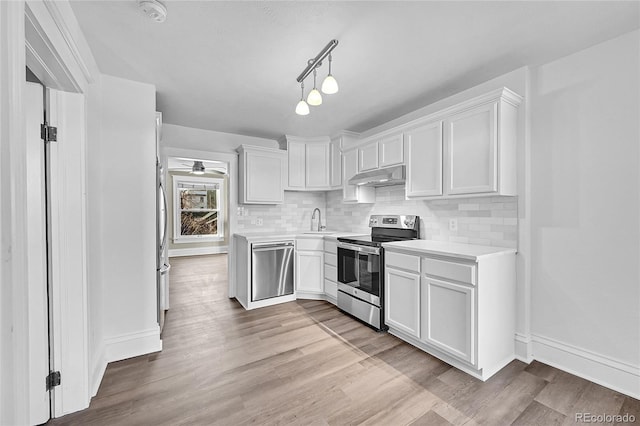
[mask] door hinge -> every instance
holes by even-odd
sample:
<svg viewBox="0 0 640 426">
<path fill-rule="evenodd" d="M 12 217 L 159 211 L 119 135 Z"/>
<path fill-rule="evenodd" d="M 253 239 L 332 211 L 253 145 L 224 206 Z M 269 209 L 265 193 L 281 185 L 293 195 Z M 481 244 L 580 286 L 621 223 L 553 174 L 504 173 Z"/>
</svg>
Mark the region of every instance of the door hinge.
<svg viewBox="0 0 640 426">
<path fill-rule="evenodd" d="M 43 124 L 41 124 L 41 138 L 45 143 L 48 142 L 56 142 L 57 140 L 57 128 L 52 126 L 49 126 L 46 122 Z"/>
<path fill-rule="evenodd" d="M 61 383 L 61 373 L 58 371 L 54 371 L 49 373 L 49 374 L 46 378 L 46 390 L 48 391 L 52 389 L 52 388 L 60 385 Z"/>
</svg>

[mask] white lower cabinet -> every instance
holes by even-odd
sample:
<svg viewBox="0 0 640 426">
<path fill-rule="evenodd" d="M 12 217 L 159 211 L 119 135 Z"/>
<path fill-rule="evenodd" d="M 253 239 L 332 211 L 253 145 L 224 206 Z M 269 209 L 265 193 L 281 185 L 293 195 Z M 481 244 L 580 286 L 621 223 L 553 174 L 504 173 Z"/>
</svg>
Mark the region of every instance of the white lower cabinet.
<svg viewBox="0 0 640 426">
<path fill-rule="evenodd" d="M 421 283 L 421 340 L 433 345 L 446 352 L 471 364 L 475 364 L 474 338 L 475 330 L 474 289 L 470 286 L 424 277 Z"/>
<path fill-rule="evenodd" d="M 324 253 L 320 251 L 304 251 L 298 250 L 296 253 L 295 274 L 296 290 L 297 297 L 302 298 L 305 296 L 323 295 L 324 291 Z"/>
<path fill-rule="evenodd" d="M 323 237 L 315 237 L 296 239 L 295 269 L 295 279 L 296 297 L 304 299 L 324 299 L 324 250 Z"/>
<path fill-rule="evenodd" d="M 326 300 L 335 305 L 337 302 L 337 240 L 327 238 L 324 242 L 324 291 Z"/>
<path fill-rule="evenodd" d="M 496 248 L 495 253 L 487 254 L 492 248 L 476 246 L 481 254 L 474 258 L 468 255 L 474 249 L 464 248 L 460 258 L 455 257 L 457 252 L 448 251 L 446 256 L 428 253 L 406 249 L 397 251 L 385 246 L 385 320 L 390 333 L 464 371 L 485 381 L 515 358 L 515 250 Z M 413 246 L 429 246 L 417 239 Z"/>
<path fill-rule="evenodd" d="M 420 274 L 385 266 L 385 322 L 387 326 L 396 328 L 415 337 L 420 337 Z"/>
</svg>

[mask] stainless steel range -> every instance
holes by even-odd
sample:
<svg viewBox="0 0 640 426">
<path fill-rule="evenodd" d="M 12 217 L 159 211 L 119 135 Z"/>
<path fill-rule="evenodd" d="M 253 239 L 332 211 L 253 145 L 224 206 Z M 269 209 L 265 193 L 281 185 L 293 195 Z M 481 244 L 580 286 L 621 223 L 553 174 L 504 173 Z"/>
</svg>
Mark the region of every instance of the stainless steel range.
<svg viewBox="0 0 640 426">
<path fill-rule="evenodd" d="M 338 238 L 338 289 L 337 302 L 340 309 L 379 330 L 387 330 L 384 321 L 384 250 L 381 243 L 396 241 L 411 240 L 419 238 L 419 217 L 412 215 L 373 215 L 369 217 L 370 235 L 343 237 Z"/>
</svg>

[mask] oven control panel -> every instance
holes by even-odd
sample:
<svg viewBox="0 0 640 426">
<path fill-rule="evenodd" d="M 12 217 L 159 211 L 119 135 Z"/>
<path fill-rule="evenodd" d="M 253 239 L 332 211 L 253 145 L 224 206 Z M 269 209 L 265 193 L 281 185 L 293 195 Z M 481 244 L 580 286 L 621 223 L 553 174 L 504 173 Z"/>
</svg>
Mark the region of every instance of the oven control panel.
<svg viewBox="0 0 640 426">
<path fill-rule="evenodd" d="M 418 216 L 412 215 L 371 215 L 369 221 L 369 227 L 384 227 L 389 228 L 412 229 L 416 229 L 416 221 L 419 221 Z"/>
</svg>

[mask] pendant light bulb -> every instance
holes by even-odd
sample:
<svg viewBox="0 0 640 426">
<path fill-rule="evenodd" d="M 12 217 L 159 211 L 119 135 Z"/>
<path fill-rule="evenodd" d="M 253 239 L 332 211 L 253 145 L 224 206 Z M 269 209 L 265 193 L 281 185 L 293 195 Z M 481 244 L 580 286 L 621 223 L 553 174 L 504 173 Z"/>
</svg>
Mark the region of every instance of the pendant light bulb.
<svg viewBox="0 0 640 426">
<path fill-rule="evenodd" d="M 328 94 L 336 94 L 339 90 L 338 84 L 336 80 L 331 73 L 331 66 L 332 58 L 329 54 L 329 72 L 327 76 L 323 81 L 321 89 L 323 93 Z"/>
<path fill-rule="evenodd" d="M 304 97 L 304 84 L 302 81 L 301 86 L 301 98 L 297 105 L 295 110 L 296 114 L 301 115 L 308 115 L 310 111 L 309 112 L 309 107 L 307 103 L 305 102 Z"/>
<path fill-rule="evenodd" d="M 309 94 L 307 98 L 307 103 L 312 106 L 318 106 L 322 104 L 322 97 L 319 91 L 317 90 L 316 85 L 316 76 L 317 72 L 315 68 L 314 70 L 314 86 L 312 90 Z"/>
</svg>

